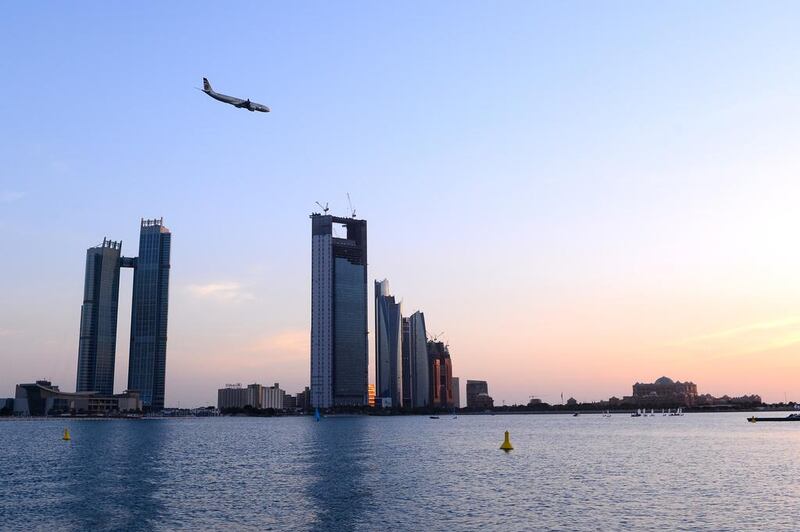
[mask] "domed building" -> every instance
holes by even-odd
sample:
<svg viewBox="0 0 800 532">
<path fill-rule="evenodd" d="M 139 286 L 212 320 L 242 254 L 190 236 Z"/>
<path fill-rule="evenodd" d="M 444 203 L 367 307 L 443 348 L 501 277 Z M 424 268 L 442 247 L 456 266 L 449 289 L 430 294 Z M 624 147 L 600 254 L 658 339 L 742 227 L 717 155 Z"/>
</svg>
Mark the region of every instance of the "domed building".
<svg viewBox="0 0 800 532">
<path fill-rule="evenodd" d="M 692 406 L 696 404 L 698 396 L 696 383 L 688 382 L 673 381 L 670 377 L 663 376 L 650 383 L 637 383 L 633 385 L 633 394 L 630 401 L 642 406 L 664 407 L 679 406 Z"/>
</svg>

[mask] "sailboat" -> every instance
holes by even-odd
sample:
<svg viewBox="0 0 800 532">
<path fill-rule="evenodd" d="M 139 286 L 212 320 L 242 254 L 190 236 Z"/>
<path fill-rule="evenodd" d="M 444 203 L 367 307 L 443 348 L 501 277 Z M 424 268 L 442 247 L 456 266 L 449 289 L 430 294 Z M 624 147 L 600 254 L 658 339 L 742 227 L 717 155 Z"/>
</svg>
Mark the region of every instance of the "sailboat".
<svg viewBox="0 0 800 532">
<path fill-rule="evenodd" d="M 636 412 L 631 414 L 631 417 L 642 417 L 641 409 L 637 409 L 637 411 Z"/>
</svg>

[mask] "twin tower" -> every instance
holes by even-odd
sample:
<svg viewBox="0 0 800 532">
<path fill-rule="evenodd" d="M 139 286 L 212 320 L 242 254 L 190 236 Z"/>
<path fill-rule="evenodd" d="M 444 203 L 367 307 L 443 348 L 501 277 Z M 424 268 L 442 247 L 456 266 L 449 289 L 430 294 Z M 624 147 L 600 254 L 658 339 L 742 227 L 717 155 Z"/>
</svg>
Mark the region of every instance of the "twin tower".
<svg viewBox="0 0 800 532">
<path fill-rule="evenodd" d="M 104 239 L 102 245 L 87 249 L 84 295 L 81 313 L 76 392 L 93 392 L 106 396 L 113 395 L 117 330 L 120 268 L 134 269 L 128 378 L 128 390 L 138 392 L 145 410 L 160 410 L 164 408 L 169 275 L 170 263 L 171 233 L 163 224 L 163 219 L 141 220 L 138 258 L 121 257 L 122 243 Z"/>
</svg>

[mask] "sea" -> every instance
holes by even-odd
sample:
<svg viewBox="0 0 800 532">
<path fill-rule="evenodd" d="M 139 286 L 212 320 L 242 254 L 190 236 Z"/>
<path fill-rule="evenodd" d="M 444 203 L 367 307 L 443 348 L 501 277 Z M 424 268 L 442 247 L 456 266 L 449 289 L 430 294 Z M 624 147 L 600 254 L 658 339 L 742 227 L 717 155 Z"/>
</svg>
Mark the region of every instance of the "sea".
<svg viewBox="0 0 800 532">
<path fill-rule="evenodd" d="M 0 530 L 358 530 L 459 531 L 463 530 L 664 531 L 759 531 L 800 530 L 800 423 L 747 423 L 747 413 L 707 413 L 633 418 L 629 415 L 480 415 L 404 416 L 302 417 L 246 418 L 238 417 L 119 420 L 40 419 L 0 421 Z M 507 430 L 514 450 L 507 453 L 499 449 Z M 71 441 L 61 439 L 65 428 L 71 433 Z"/>
</svg>

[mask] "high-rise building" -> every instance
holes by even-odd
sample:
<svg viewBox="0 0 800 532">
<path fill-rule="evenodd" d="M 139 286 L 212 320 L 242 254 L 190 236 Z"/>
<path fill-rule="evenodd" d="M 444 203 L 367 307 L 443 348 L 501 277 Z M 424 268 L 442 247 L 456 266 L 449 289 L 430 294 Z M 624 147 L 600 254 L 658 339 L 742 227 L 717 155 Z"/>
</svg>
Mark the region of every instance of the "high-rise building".
<svg viewBox="0 0 800 532">
<path fill-rule="evenodd" d="M 397 302 L 394 296 L 389 295 L 389 283 L 386 279 L 382 281 L 375 281 L 375 332 L 376 380 L 377 396 L 383 399 L 390 398 L 392 407 L 403 407 L 402 346 L 402 316 L 401 303 Z"/>
<path fill-rule="evenodd" d="M 453 408 L 461 408 L 460 399 L 460 381 L 458 377 L 452 377 L 451 382 L 452 380 L 453 400 Z"/>
<path fill-rule="evenodd" d="M 486 381 L 476 380 L 467 380 L 466 386 L 467 404 L 467 408 L 477 408 L 483 406 L 479 403 L 478 396 L 481 394 L 488 395 L 488 385 Z"/>
<path fill-rule="evenodd" d="M 119 291 L 121 242 L 104 239 L 102 245 L 87 249 L 83 302 L 81 310 L 80 332 L 76 392 L 94 392 L 109 396 L 113 394 Z"/>
<path fill-rule="evenodd" d="M 410 333 L 410 319 L 403 316 L 402 321 L 402 389 L 403 405 L 407 407 L 412 407 L 414 403 L 413 390 L 413 385 L 414 381 L 413 376 L 413 367 L 411 356 Z"/>
<path fill-rule="evenodd" d="M 428 352 L 430 360 L 431 400 L 431 406 L 438 407 L 449 408 L 453 406 L 452 373 L 452 369 L 451 360 L 448 347 L 443 342 L 433 341 L 428 341 Z"/>
<path fill-rule="evenodd" d="M 408 318 L 408 341 L 409 361 L 412 368 L 412 399 L 414 407 L 428 407 L 430 403 L 431 392 L 430 387 L 430 364 L 427 346 L 427 335 L 424 316 L 422 312 L 417 311 Z"/>
<path fill-rule="evenodd" d="M 312 296 L 311 329 L 311 407 L 327 408 L 334 406 L 367 405 L 368 360 L 367 289 L 367 224 L 365 220 L 337 217 L 315 213 L 311 215 L 312 225 Z"/>
<path fill-rule="evenodd" d="M 140 392 L 143 405 L 146 409 L 159 410 L 164 408 L 169 278 L 171 239 L 171 233 L 163 224 L 163 219 L 141 220 L 139 254 L 135 261 L 133 288 L 128 384 L 128 389 Z"/>
<path fill-rule="evenodd" d="M 373 407 L 375 407 L 376 401 L 376 389 L 374 384 L 368 384 L 368 406 Z"/>
</svg>

